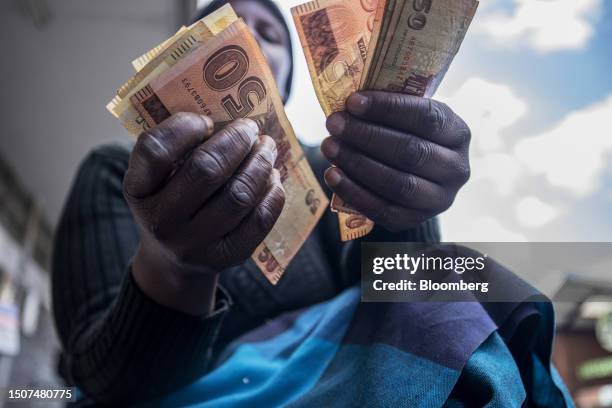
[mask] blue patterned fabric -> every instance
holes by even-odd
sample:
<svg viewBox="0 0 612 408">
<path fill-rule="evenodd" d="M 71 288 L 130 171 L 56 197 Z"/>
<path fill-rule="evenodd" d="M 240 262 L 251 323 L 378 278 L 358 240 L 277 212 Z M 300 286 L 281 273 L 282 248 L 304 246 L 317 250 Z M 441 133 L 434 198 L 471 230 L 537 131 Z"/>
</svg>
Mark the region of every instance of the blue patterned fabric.
<svg viewBox="0 0 612 408">
<path fill-rule="evenodd" d="M 573 405 L 550 360 L 554 324 L 551 304 L 547 303 L 400 303 L 361 303 L 359 289 L 355 287 L 324 303 L 280 317 L 238 339 L 226 349 L 208 374 L 190 385 L 156 402 L 154 406 L 181 407 L 463 407 L 471 406 L 504 407 L 534 406 L 539 407 L 565 407 Z"/>
</svg>

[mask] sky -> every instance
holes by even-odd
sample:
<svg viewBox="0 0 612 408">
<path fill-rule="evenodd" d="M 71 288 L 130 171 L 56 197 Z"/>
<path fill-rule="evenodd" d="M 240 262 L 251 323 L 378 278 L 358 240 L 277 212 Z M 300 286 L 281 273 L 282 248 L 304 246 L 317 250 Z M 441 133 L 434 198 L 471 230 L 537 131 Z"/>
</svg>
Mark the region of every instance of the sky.
<svg viewBox="0 0 612 408">
<path fill-rule="evenodd" d="M 441 216 L 444 240 L 460 242 L 528 241 L 537 242 L 612 241 L 612 108 L 612 0 L 483 0 L 460 51 L 440 88 L 434 98 L 447 102 L 470 125 L 473 135 L 471 151 L 472 179 L 459 194 L 452 208 Z M 314 94 L 303 54 L 296 48 L 296 75 L 295 90 L 287 110 L 296 132 L 305 143 L 317 144 L 327 136 L 323 115 Z M 301 1 L 279 1 L 285 12 Z"/>
</svg>

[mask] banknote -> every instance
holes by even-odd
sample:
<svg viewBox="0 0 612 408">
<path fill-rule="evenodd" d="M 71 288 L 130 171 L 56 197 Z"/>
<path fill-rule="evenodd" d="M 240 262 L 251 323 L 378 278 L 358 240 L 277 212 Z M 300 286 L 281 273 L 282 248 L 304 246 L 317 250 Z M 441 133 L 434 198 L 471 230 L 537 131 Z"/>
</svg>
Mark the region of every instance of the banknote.
<svg viewBox="0 0 612 408">
<path fill-rule="evenodd" d="M 140 68 L 136 75 L 131 78 L 117 90 L 117 96 L 107 104 L 107 108 L 123 125 L 135 137 L 150 127 L 131 104 L 129 98 L 156 77 L 171 68 L 194 49 L 212 38 L 239 18 L 228 4 L 200 20 L 188 28 L 179 30 L 173 37 L 151 50 L 135 60 L 146 64 Z"/>
<path fill-rule="evenodd" d="M 388 0 L 383 7 L 378 7 L 374 24 L 373 37 L 366 62 L 367 74 L 362 77 L 361 89 L 390 91 L 426 97 L 431 97 L 436 91 L 459 49 L 479 4 L 478 0 L 422 0 L 400 1 Z"/>
<path fill-rule="evenodd" d="M 215 35 L 219 33 L 229 26 L 233 22 L 238 18 L 230 4 L 226 4 L 207 16 L 187 27 L 184 26 L 179 29 L 176 34 L 141 56 L 132 61 L 132 65 L 136 71 L 140 71 L 162 52 L 172 44 L 183 34 L 188 31 L 193 30 L 200 24 L 204 24 L 211 34 Z"/>
<path fill-rule="evenodd" d="M 345 109 L 345 101 L 351 93 L 357 91 L 360 84 L 375 16 L 377 0 L 316 0 L 295 7 L 291 10 L 302 46 L 316 94 L 326 116 Z"/>
<path fill-rule="evenodd" d="M 138 72 L 144 68 L 150 62 L 156 57 L 170 46 L 183 34 L 189 30 L 186 26 L 182 26 L 174 35 L 163 42 L 157 46 L 132 61 L 132 65 L 134 69 Z"/>
<path fill-rule="evenodd" d="M 368 235 L 374 229 L 374 222 L 361 214 L 347 203 L 339 196 L 334 194 L 332 197 L 331 210 L 337 214 L 338 219 L 340 239 L 344 242 L 354 240 Z"/>
<path fill-rule="evenodd" d="M 345 108 L 340 99 L 357 90 L 379 90 L 432 97 L 448 69 L 462 42 L 478 6 L 478 0 L 316 0 L 293 8 L 292 12 L 317 96 L 326 115 Z M 362 216 L 340 197 L 335 195 L 332 199 L 332 210 L 338 213 L 341 239 L 348 240 L 368 235 L 374 224 Z M 365 58 L 356 58 L 366 48 Z"/>
<path fill-rule="evenodd" d="M 310 234 L 329 203 L 309 165 L 284 111 L 284 107 L 270 69 L 255 39 L 244 22 L 239 18 L 225 29 L 185 55 L 173 66 L 153 78 L 129 97 L 129 102 L 148 126 L 159 124 L 173 113 L 184 111 L 200 113 L 212 117 L 217 128 L 221 128 L 235 119 L 247 117 L 256 121 L 263 133 L 269 135 L 276 141 L 279 154 L 275 166 L 280 172 L 286 196 L 285 208 L 275 226 L 252 258 L 274 284 Z"/>
<path fill-rule="evenodd" d="M 307 63 L 316 94 L 326 116 L 344 110 L 346 100 L 350 94 L 358 90 L 362 78 L 377 8 L 378 0 L 316 0 L 295 7 L 291 10 Z M 361 215 L 337 195 L 333 195 L 331 209 L 338 214 L 341 241 L 348 241 L 367 235 L 372 229 L 374 225 L 372 221 Z"/>
</svg>

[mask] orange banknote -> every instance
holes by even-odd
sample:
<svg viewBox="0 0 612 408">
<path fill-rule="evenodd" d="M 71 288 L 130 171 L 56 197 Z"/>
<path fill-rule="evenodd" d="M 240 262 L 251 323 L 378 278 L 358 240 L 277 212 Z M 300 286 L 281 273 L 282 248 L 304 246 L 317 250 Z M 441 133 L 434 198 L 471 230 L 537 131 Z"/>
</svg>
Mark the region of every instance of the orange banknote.
<svg viewBox="0 0 612 408">
<path fill-rule="evenodd" d="M 326 116 L 344 110 L 346 100 L 350 94 L 358 90 L 363 74 L 378 1 L 374 0 L 315 0 L 293 8 L 292 13 L 304 52 L 315 92 Z M 335 194 L 332 199 L 332 210 L 338 213 L 341 241 L 348 241 L 367 235 L 372 229 L 374 225 L 372 221 L 361 215 Z"/>
<path fill-rule="evenodd" d="M 329 202 L 310 167 L 285 113 L 283 103 L 269 67 L 255 39 L 242 19 L 237 18 L 230 6 L 226 6 L 187 28 L 183 28 L 174 36 L 137 59 L 132 63 L 139 72 L 119 89 L 117 97 L 107 107 L 133 135 L 137 135 L 145 129 L 155 126 L 176 112 L 194 112 L 210 116 L 218 129 L 239 118 L 251 118 L 257 122 L 262 132 L 272 137 L 277 143 L 278 157 L 274 167 L 280 171 L 286 197 L 285 207 L 273 229 L 251 257 L 271 283 L 276 284 L 327 208 Z"/>
<path fill-rule="evenodd" d="M 292 12 L 315 90 L 324 113 L 328 115 L 345 109 L 344 102 L 351 93 L 358 90 L 379 90 L 431 97 L 437 88 L 458 51 L 478 6 L 478 0 L 315 0 L 293 8 Z M 373 223 L 353 209 L 343 198 L 334 195 L 331 208 L 338 213 L 341 239 L 350 240 L 366 235 L 373 229 Z"/>
</svg>

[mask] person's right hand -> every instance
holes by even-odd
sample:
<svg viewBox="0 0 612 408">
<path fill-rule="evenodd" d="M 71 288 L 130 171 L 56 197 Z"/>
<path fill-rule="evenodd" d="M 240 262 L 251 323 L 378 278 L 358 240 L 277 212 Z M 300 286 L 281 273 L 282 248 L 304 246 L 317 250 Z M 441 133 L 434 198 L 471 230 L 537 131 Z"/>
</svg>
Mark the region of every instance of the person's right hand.
<svg viewBox="0 0 612 408">
<path fill-rule="evenodd" d="M 214 301 L 217 273 L 229 266 L 243 262 L 250 256 L 271 230 L 283 209 L 285 197 L 279 174 L 273 167 L 277 154 L 275 141 L 267 136 L 259 137 L 256 123 L 248 119 L 237 120 L 213 135 L 213 121 L 206 117 L 189 113 L 180 113 L 173 116 L 158 126 L 145 132 L 139 137 L 130 157 L 129 166 L 124 179 L 124 195 L 137 222 L 142 228 L 141 243 L 133 261 L 132 272 L 137 283 L 145 293 L 160 303 L 187 313 L 199 315 L 211 310 Z"/>
</svg>

